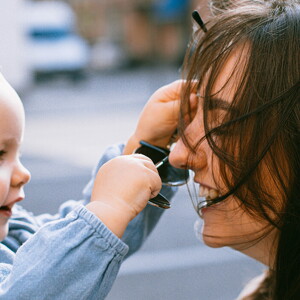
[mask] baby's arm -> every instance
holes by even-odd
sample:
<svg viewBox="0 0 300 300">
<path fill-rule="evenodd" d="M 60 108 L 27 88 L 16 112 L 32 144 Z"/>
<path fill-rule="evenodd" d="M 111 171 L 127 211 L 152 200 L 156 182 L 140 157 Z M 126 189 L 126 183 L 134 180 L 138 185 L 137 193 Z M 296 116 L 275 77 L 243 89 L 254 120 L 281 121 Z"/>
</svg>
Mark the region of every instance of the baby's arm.
<svg viewBox="0 0 300 300">
<path fill-rule="evenodd" d="M 148 162 L 144 157 L 139 161 L 135 158 L 133 170 L 139 172 L 119 172 L 116 184 L 128 192 L 123 199 L 123 190 L 117 190 L 116 197 L 109 198 L 106 188 L 110 187 L 112 194 L 115 192 L 113 183 L 117 177 L 109 178 L 108 183 L 104 189 L 97 188 L 104 185 L 103 174 L 111 174 L 112 167 L 109 163 L 103 173 L 97 171 L 96 181 L 90 203 L 86 207 L 75 204 L 75 200 L 71 205 L 64 206 L 60 213 L 52 218 L 41 218 L 36 222 L 27 222 L 28 218 L 21 212 L 14 224 L 16 230 L 14 237 L 17 241 L 25 241 L 29 236 L 33 235 L 18 251 L 15 256 L 3 245 L 0 249 L 0 255 L 2 259 L 0 265 L 0 296 L 9 299 L 18 299 L 21 291 L 24 299 L 52 299 L 60 297 L 62 299 L 104 299 L 113 284 L 121 263 L 130 248 L 115 235 L 121 236 L 129 221 L 133 219 L 128 226 L 123 238 L 130 247 L 131 252 L 137 249 L 158 220 L 163 210 L 150 206 L 145 209 L 135 218 L 134 217 L 147 203 L 148 199 L 157 194 L 161 185 L 160 180 L 155 179 L 157 173 L 153 165 Z M 177 93 L 166 101 L 176 101 L 165 106 L 165 102 L 160 103 L 160 95 L 151 102 L 143 113 L 137 130 L 127 145 L 125 154 L 131 154 L 134 149 L 139 146 L 139 140 L 143 139 L 161 146 L 165 146 L 177 125 L 177 114 L 178 110 Z M 153 117 L 152 108 L 159 112 L 160 104 L 172 112 L 170 126 L 161 126 L 165 116 L 169 115 L 161 114 L 162 120 L 154 114 L 157 124 L 153 127 L 167 130 L 160 132 L 153 132 L 152 122 L 147 125 L 147 116 Z M 164 187 L 162 193 L 166 192 L 169 200 L 174 192 L 170 187 Z M 128 156 L 124 156 L 126 161 L 122 161 L 116 168 L 127 165 Z M 90 190 L 93 180 L 86 192 L 86 202 L 90 197 Z M 172 84 L 169 88 L 177 90 L 178 83 Z M 112 212 L 115 219 L 104 219 Z M 148 175 L 139 177 L 140 172 Z M 150 132 L 150 137 L 143 135 Z M 108 160 L 116 155 L 109 155 Z M 43 224 L 38 232 L 33 233 Z M 20 232 L 20 226 L 25 233 Z M 165 87 L 163 92 L 167 92 Z"/>
<path fill-rule="evenodd" d="M 18 299 L 21 292 L 24 299 L 53 299 L 57 297 L 64 299 L 104 299 L 110 289 L 118 271 L 121 263 L 129 248 L 115 235 L 121 236 L 127 225 L 146 205 L 149 198 L 156 196 L 161 187 L 161 182 L 156 169 L 150 159 L 141 155 L 131 155 L 116 158 L 103 165 L 98 172 L 95 180 L 91 202 L 85 207 L 79 206 L 64 218 L 46 224 L 19 249 L 15 256 L 0 263 L 0 297 L 7 297 L 7 299 Z M 0 252 L 9 252 L 3 247 Z M 102 223 L 99 218 L 103 219 Z"/>
<path fill-rule="evenodd" d="M 128 246 L 113 234 L 96 216 L 83 206 L 79 205 L 64 218 L 45 224 L 14 254 L 3 245 L 0 246 L 0 299 L 7 299 L 93 299 L 101 300 L 105 298 L 114 281 L 122 261 L 128 250 Z"/>
</svg>

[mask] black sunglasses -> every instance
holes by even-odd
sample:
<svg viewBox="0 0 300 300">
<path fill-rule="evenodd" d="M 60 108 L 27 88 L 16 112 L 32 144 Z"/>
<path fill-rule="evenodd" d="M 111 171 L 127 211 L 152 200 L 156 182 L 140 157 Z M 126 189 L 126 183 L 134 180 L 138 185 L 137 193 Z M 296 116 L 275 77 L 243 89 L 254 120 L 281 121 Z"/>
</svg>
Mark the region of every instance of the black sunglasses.
<svg viewBox="0 0 300 300">
<path fill-rule="evenodd" d="M 189 171 L 185 169 L 179 169 L 174 167 L 169 164 L 168 157 L 171 152 L 167 149 L 155 146 L 144 141 L 140 141 L 140 148 L 136 149 L 135 153 L 139 153 L 144 155 L 148 157 L 152 160 L 156 167 L 159 173 L 163 185 L 172 186 L 178 186 L 186 184 L 189 178 Z M 149 204 L 165 209 L 170 208 L 170 202 L 160 193 L 154 198 L 149 200 Z"/>
</svg>

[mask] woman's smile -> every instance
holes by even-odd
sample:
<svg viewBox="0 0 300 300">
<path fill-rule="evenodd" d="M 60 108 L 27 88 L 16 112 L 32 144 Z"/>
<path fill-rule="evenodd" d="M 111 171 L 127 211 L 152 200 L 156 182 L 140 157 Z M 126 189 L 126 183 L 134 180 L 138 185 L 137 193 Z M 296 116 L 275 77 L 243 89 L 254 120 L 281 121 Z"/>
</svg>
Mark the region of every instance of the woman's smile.
<svg viewBox="0 0 300 300">
<path fill-rule="evenodd" d="M 200 183 L 199 193 L 199 197 L 205 197 L 206 200 L 212 200 L 218 197 L 220 193 L 215 189 Z"/>
</svg>

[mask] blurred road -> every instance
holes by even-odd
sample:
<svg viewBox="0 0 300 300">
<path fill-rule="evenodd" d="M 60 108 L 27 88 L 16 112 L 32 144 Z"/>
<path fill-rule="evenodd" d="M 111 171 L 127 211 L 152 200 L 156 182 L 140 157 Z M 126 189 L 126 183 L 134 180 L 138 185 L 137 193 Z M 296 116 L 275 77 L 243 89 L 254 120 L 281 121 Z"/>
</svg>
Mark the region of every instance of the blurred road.
<svg viewBox="0 0 300 300">
<path fill-rule="evenodd" d="M 63 79 L 42 83 L 22 96 L 27 115 L 25 140 L 23 150 L 23 161 L 32 172 L 32 181 L 26 188 L 26 199 L 22 205 L 36 213 L 49 212 L 54 213 L 60 203 L 67 199 L 80 199 L 83 185 L 88 181 L 92 168 L 107 145 L 124 141 L 128 138 L 135 126 L 139 112 L 151 94 L 159 87 L 181 77 L 175 69 L 149 68 L 103 74 L 88 77 L 85 81 L 74 84 Z M 231 300 L 236 297 L 244 284 L 263 269 L 261 265 L 229 249 L 209 249 L 194 237 L 193 225 L 197 217 L 187 193 L 186 188 L 182 187 L 173 202 L 173 207 L 167 211 L 155 230 L 139 252 L 124 262 L 117 280 L 107 300 L 186 300 Z"/>
</svg>

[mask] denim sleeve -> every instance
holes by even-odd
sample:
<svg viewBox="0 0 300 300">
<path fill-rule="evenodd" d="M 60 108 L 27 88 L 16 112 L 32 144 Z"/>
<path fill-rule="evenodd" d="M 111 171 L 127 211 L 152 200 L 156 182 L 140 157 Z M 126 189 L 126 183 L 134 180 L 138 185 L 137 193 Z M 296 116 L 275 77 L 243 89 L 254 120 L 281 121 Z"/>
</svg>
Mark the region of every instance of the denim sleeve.
<svg viewBox="0 0 300 300">
<path fill-rule="evenodd" d="M 0 268 L 0 299 L 70 299 L 74 300 L 89 299 L 104 299 L 110 290 L 120 267 L 122 261 L 128 250 L 127 246 L 110 231 L 104 225 L 100 220 L 83 206 L 79 205 L 63 219 L 50 222 L 39 229 L 17 252 L 12 260 L 9 256 L 9 251 L 2 244 L 0 250 L 1 259 Z"/>
<path fill-rule="evenodd" d="M 95 177 L 99 168 L 106 162 L 114 157 L 122 154 L 123 145 L 114 145 L 109 148 L 102 157 L 93 172 L 92 178 L 84 190 L 82 201 L 66 201 L 60 208 L 58 214 L 52 216 L 48 214 L 36 216 L 18 206 L 15 207 L 14 216 L 10 222 L 9 236 L 0 245 L 0 299 L 100 299 L 104 299 L 111 288 L 123 259 L 140 248 L 142 244 L 153 229 L 160 218 L 164 210 L 148 205 L 128 226 L 121 240 L 112 233 L 96 216 L 86 209 L 84 205 L 89 202 Z M 163 186 L 162 193 L 170 199 L 176 190 Z"/>
<path fill-rule="evenodd" d="M 42 226 L 52 221 L 58 220 L 63 218 L 75 208 L 79 204 L 85 205 L 89 202 L 90 198 L 91 191 L 93 186 L 95 177 L 100 167 L 109 160 L 117 156 L 122 154 L 123 148 L 124 147 L 121 143 L 120 145 L 113 145 L 109 147 L 102 156 L 99 161 L 97 165 L 92 172 L 91 178 L 89 182 L 86 186 L 83 191 L 83 199 L 75 201 L 76 200 L 69 200 L 63 203 L 59 208 L 57 213 L 53 215 L 47 213 L 39 215 L 34 215 L 23 208 L 19 205 L 15 205 L 13 209 L 13 215 L 9 223 L 9 233 L 5 240 L 1 243 L 14 252 L 16 252 L 20 246 L 24 243 Z"/>
<path fill-rule="evenodd" d="M 160 208 L 155 207 L 148 204 L 145 209 L 134 219 L 130 222 L 122 238 L 122 239 L 129 247 L 129 251 L 127 257 L 132 254 L 140 248 L 155 226 L 158 222 L 160 218 L 165 210 Z M 122 154 L 124 146 L 123 144 L 116 144 L 109 147 L 101 159 L 96 167 L 93 172 L 92 178 L 85 188 L 83 192 L 84 196 L 86 202 L 88 202 L 91 196 L 94 180 L 98 170 L 103 164 L 112 158 Z M 163 186 L 161 192 L 166 198 L 171 200 L 178 188 L 174 187 Z"/>
<path fill-rule="evenodd" d="M 122 154 L 124 146 L 123 144 L 116 144 L 109 147 L 105 152 L 94 169 L 90 180 L 83 191 L 83 199 L 79 201 L 71 200 L 67 201 L 60 206 L 58 213 L 54 215 L 44 214 L 36 216 L 22 208 L 21 206 L 15 205 L 12 218 L 11 218 L 9 226 L 9 234 L 5 240 L 2 243 L 14 252 L 34 234 L 40 227 L 49 222 L 63 218 L 75 208 L 79 204 L 87 204 L 90 200 L 90 199 L 95 177 L 100 167 L 105 163 L 111 159 Z M 129 247 L 129 255 L 139 249 L 147 237 L 151 232 L 159 220 L 164 211 L 165 210 L 148 205 L 135 219 L 130 222 L 123 236 L 123 240 Z M 171 199 L 176 191 L 176 188 L 174 188 L 163 186 L 161 193 L 163 194 L 169 199 Z"/>
</svg>

